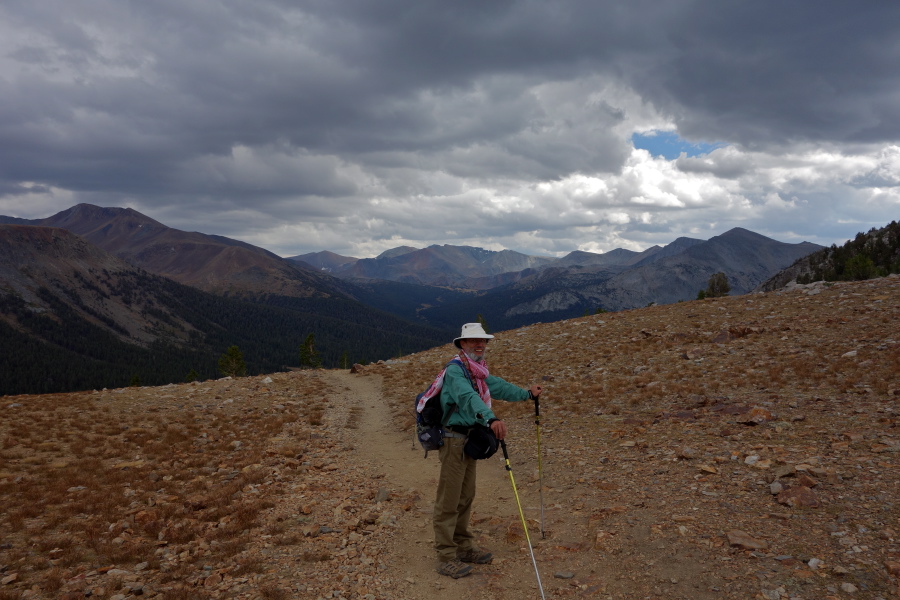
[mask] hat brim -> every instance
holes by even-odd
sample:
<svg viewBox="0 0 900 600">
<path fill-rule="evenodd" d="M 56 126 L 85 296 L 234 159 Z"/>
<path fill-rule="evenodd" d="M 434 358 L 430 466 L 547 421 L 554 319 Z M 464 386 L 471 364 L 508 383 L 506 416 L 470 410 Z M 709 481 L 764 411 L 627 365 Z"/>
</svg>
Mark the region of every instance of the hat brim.
<svg viewBox="0 0 900 600">
<path fill-rule="evenodd" d="M 487 340 L 494 339 L 495 336 L 488 334 L 482 335 L 478 335 L 461 337 L 454 339 L 454 345 L 461 350 L 461 346 L 460 342 L 465 339 L 483 339 Z"/>
</svg>

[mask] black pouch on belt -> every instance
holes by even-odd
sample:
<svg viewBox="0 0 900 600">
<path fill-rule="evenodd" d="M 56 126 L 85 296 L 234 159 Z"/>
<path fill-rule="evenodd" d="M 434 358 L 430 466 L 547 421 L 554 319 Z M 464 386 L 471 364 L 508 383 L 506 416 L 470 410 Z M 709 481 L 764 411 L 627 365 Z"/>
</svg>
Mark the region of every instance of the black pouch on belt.
<svg viewBox="0 0 900 600">
<path fill-rule="evenodd" d="M 499 443 L 493 431 L 488 427 L 476 423 L 469 431 L 464 449 L 465 453 L 472 458 L 477 460 L 489 458 L 495 454 L 499 447 Z"/>
</svg>

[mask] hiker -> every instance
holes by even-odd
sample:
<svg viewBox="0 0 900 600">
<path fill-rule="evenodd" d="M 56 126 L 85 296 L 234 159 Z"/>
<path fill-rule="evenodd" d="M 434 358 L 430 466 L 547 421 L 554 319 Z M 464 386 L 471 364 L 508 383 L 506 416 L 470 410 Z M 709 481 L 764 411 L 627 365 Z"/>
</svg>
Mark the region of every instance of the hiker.
<svg viewBox="0 0 900 600">
<path fill-rule="evenodd" d="M 480 323 L 468 323 L 462 326 L 461 335 L 453 341 L 460 352 L 445 369 L 440 400 L 444 413 L 448 416 L 444 430 L 444 444 L 439 451 L 441 467 L 433 517 L 436 550 L 438 554 L 438 573 L 455 579 L 469 575 L 473 568 L 467 563 L 486 564 L 492 562 L 492 553 L 474 546 L 474 537 L 468 529 L 476 487 L 476 460 L 464 452 L 468 434 L 476 424 L 489 427 L 498 440 L 503 440 L 507 432 L 506 426 L 491 410 L 491 398 L 498 398 L 508 401 L 524 401 L 539 396 L 542 390 L 541 386 L 533 385 L 527 390 L 509 383 L 498 377 L 490 375 L 484 360 L 487 342 L 495 336 L 486 333 Z"/>
</svg>

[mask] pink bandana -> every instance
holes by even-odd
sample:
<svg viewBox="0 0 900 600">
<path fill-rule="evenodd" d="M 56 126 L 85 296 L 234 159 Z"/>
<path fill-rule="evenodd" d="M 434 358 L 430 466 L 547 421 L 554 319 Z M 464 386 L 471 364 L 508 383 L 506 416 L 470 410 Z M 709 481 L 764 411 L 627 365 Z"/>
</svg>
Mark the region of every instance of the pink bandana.
<svg viewBox="0 0 900 600">
<path fill-rule="evenodd" d="M 491 397 L 490 392 L 485 380 L 489 374 L 488 366 L 485 361 L 478 362 L 469 360 L 464 352 L 460 352 L 459 357 L 474 379 L 479 395 L 486 406 L 489 408 L 491 407 Z"/>
<path fill-rule="evenodd" d="M 461 352 L 453 361 L 468 369 L 475 383 L 480 397 L 487 407 L 491 408 L 491 399 L 490 392 L 485 380 L 489 373 L 486 362 L 477 362 L 471 361 Z M 425 393 L 420 398 L 416 408 L 417 412 L 421 413 L 427 400 L 435 396 L 442 389 L 446 368 L 440 372 L 440 373 Z"/>
</svg>

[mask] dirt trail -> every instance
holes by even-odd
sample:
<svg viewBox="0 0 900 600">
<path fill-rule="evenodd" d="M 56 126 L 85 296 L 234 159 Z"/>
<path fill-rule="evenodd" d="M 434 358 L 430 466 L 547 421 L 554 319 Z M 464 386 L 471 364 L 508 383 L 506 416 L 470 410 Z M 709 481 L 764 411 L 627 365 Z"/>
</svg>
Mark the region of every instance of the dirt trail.
<svg viewBox="0 0 900 600">
<path fill-rule="evenodd" d="M 384 485 L 393 495 L 418 496 L 416 503 L 401 519 L 384 561 L 393 571 L 394 581 L 399 583 L 400 589 L 386 590 L 391 598 L 414 600 L 432 600 L 436 594 L 451 594 L 455 597 L 482 597 L 495 599 L 540 597 L 533 565 L 522 537 L 514 536 L 511 543 L 499 534 L 521 522 L 509 477 L 499 456 L 479 464 L 477 493 L 473 515 L 473 528 L 480 546 L 489 548 L 495 555 L 494 565 L 478 566 L 472 576 L 457 581 L 436 574 L 431 523 L 431 514 L 439 470 L 439 461 L 434 453 L 424 460 L 422 449 L 414 442 L 412 430 L 405 434 L 397 430 L 397 417 L 383 399 L 380 376 L 374 375 L 362 377 L 339 371 L 326 371 L 323 376 L 338 392 L 346 406 L 363 408 L 359 429 L 354 432 L 357 443 L 355 452 L 360 462 L 368 465 L 373 477 L 383 476 Z M 512 459 L 513 472 L 528 519 L 538 519 L 540 511 L 518 480 L 529 477 Z M 548 565 L 538 564 L 546 594 L 548 578 L 553 576 Z"/>
</svg>

